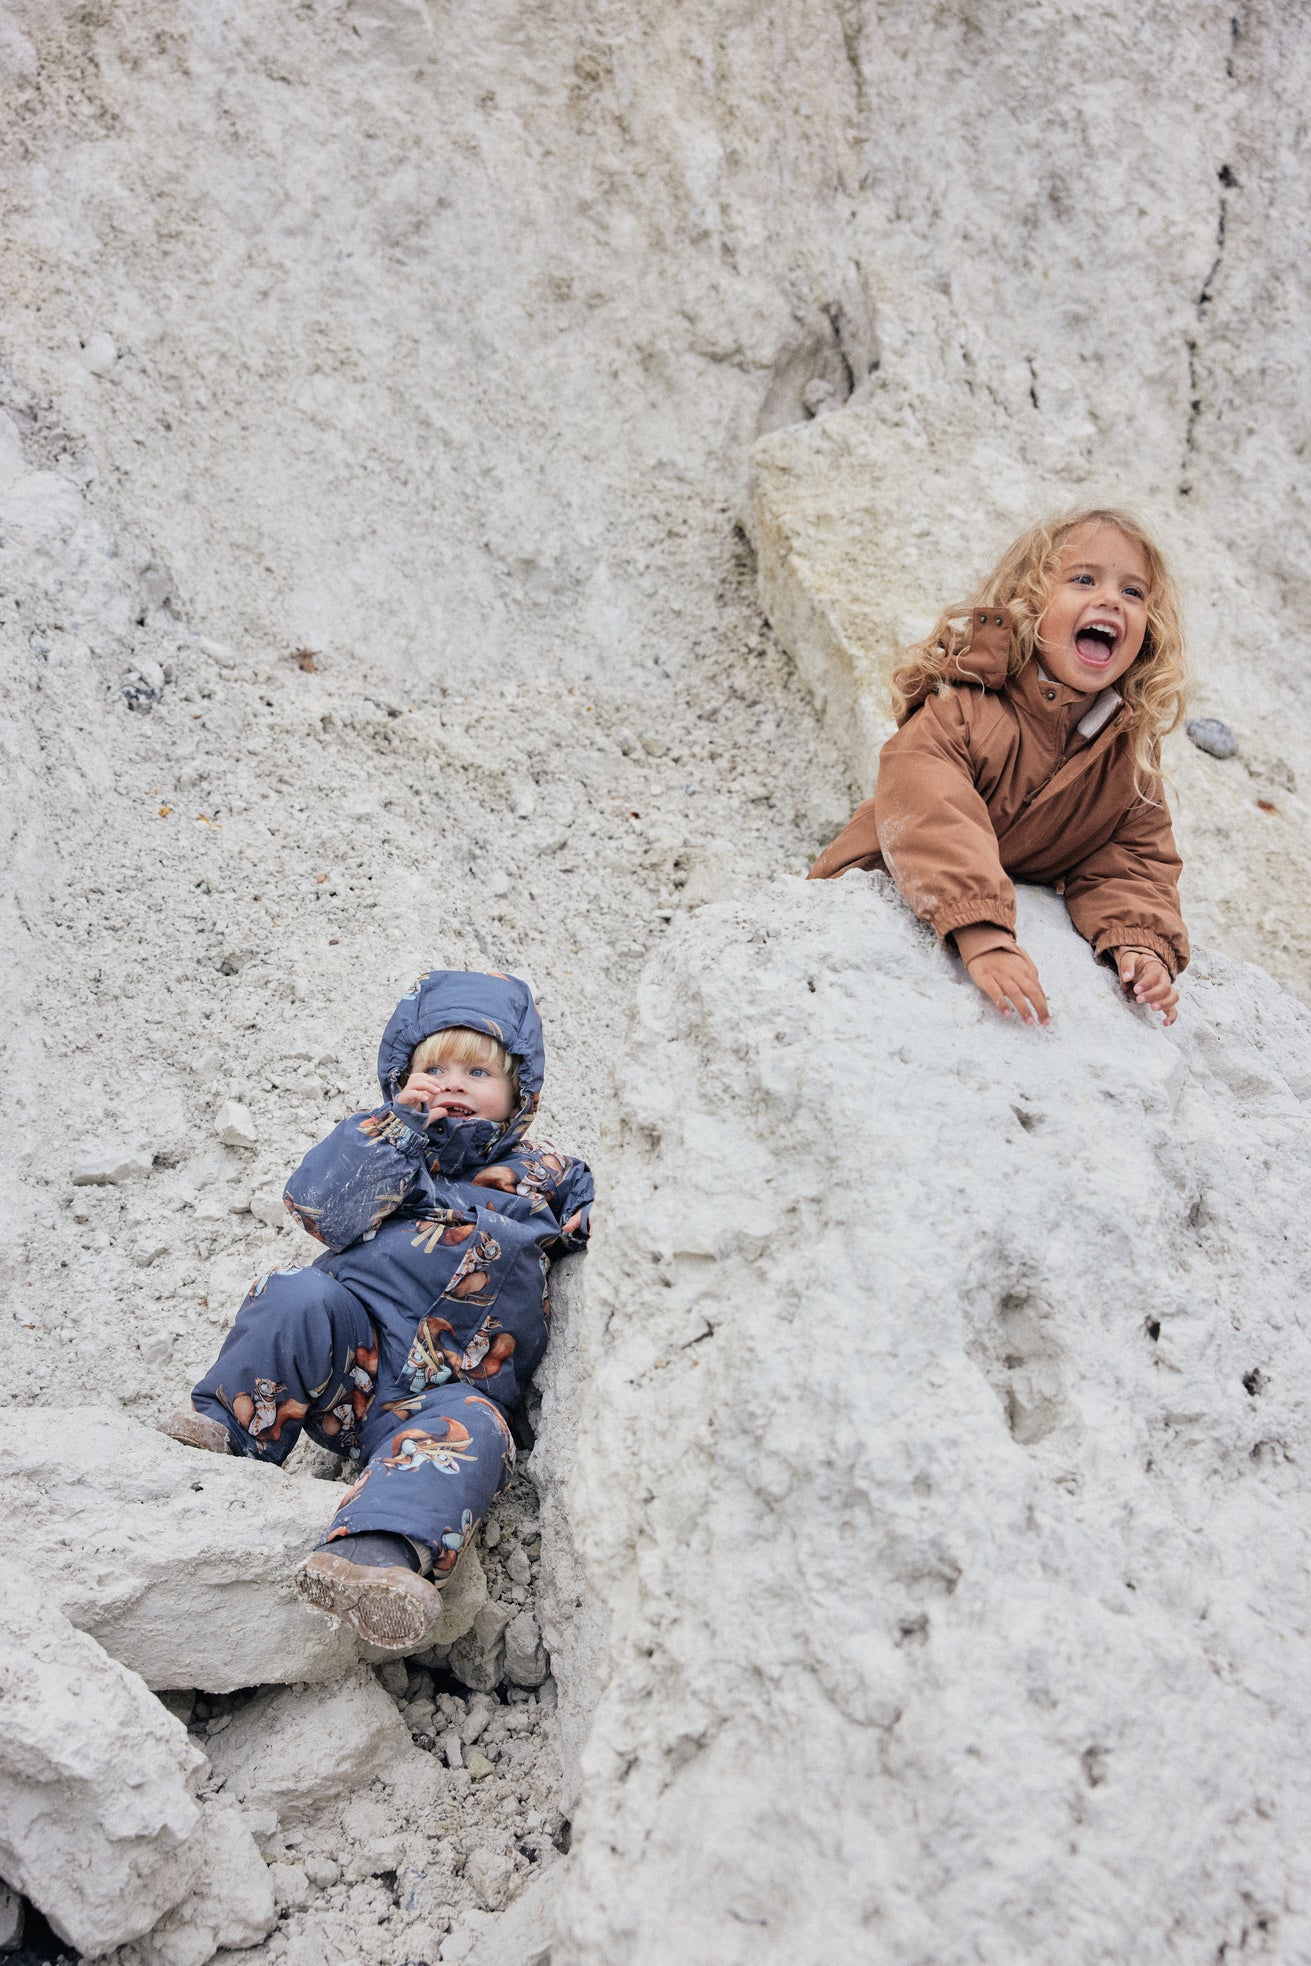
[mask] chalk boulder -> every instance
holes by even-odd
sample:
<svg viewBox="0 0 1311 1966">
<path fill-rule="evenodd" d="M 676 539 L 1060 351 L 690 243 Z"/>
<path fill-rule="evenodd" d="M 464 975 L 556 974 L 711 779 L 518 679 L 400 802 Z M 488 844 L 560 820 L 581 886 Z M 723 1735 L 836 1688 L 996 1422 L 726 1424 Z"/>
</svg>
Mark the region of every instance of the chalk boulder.
<svg viewBox="0 0 1311 1966">
<path fill-rule="evenodd" d="M 90 1958 L 137 1939 L 152 1966 L 202 1966 L 221 1945 L 251 1945 L 273 1924 L 273 1907 L 254 1842 L 236 1812 L 199 1805 L 193 1791 L 207 1764 L 180 1724 L 132 1673 L 107 1656 L 95 1640 L 73 1628 L 23 1573 L 5 1568 L 0 1576 L 0 1861 L 6 1879 L 40 1908 L 58 1935 Z M 161 1924 L 157 1946 L 144 1936 Z"/>
<path fill-rule="evenodd" d="M 0 1476 L 8 1502 L 0 1521 L 0 1555 L 36 1576 L 70 1621 L 156 1689 L 201 1687 L 214 1693 L 262 1683 L 330 1680 L 358 1658 L 352 1633 L 310 1609 L 293 1590 L 294 1567 L 322 1533 L 333 1509 L 332 1485 L 251 1461 L 190 1450 L 116 1411 L 89 1408 L 8 1410 L 0 1415 Z"/>
<path fill-rule="evenodd" d="M 227 1791 L 254 1810 L 271 1808 L 285 1821 L 331 1796 L 364 1787 L 390 1764 L 411 1751 L 410 1734 L 396 1707 L 370 1668 L 359 1666 L 329 1684 L 278 1688 L 259 1695 L 240 1709 L 229 1726 L 208 1745 L 215 1771 L 224 1777 Z"/>
<path fill-rule="evenodd" d="M 217 1951 L 253 1947 L 270 1932 L 276 1921 L 277 1909 L 271 1876 L 241 1811 L 223 1801 L 204 1804 L 204 1843 L 198 1872 L 190 1895 L 136 1944 L 144 1966 L 203 1966 Z"/>
<path fill-rule="evenodd" d="M 1020 1959 L 1207 1959 L 1253 1949 L 1284 1960 L 1311 1955 L 1311 1786 L 1302 1746 L 1311 1729 L 1311 1342 L 1308 1338 L 1311 1016 L 1260 972 L 1201 954 L 1186 979 L 1176 1032 L 1128 1006 L 1049 893 L 1022 893 L 1020 932 L 1045 980 L 1056 1020 L 1046 1034 L 1002 1023 L 880 876 L 794 881 L 686 917 L 644 979 L 633 1043 L 617 1074 L 622 1158 L 587 1283 L 593 1343 L 563 1502 L 586 1575 L 610 1622 L 594 1621 L 596 1705 L 559 1914 L 570 1966 L 663 1966 L 673 1958 L 777 1966 L 814 1951 L 895 1966 Z"/>
</svg>

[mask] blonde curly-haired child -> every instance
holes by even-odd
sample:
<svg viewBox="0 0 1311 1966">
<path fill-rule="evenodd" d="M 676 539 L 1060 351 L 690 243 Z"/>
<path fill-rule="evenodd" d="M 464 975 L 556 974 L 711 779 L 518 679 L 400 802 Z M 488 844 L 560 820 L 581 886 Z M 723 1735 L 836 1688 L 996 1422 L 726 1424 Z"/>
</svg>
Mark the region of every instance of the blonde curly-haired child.
<svg viewBox="0 0 1311 1966">
<path fill-rule="evenodd" d="M 834 878 L 854 867 L 886 869 L 917 914 L 953 943 L 974 981 L 1003 1014 L 1046 1025 L 1050 1013 L 1035 964 L 1016 941 L 1014 878 L 1050 885 L 1063 893 L 1072 921 L 1136 1000 L 1176 1020 L 1175 979 L 1189 959 L 1177 888 L 1181 868 L 1161 783 L 1160 744 L 1183 716 L 1186 670 L 1177 594 L 1161 553 L 1142 525 L 1123 511 L 1097 508 L 1031 527 L 1014 542 L 966 606 L 946 609 L 927 638 L 909 648 L 892 681 L 898 730 L 882 750 L 876 791 L 812 867 L 812 878 Z"/>
</svg>

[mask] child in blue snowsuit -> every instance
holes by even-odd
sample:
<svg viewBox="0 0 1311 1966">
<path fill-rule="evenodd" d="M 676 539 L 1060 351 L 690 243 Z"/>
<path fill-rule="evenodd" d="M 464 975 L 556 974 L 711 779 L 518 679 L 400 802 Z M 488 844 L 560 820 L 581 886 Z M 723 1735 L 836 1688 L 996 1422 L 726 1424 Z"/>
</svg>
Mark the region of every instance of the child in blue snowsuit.
<svg viewBox="0 0 1311 1966">
<path fill-rule="evenodd" d="M 256 1279 L 212 1368 L 164 1430 L 192 1444 L 283 1463 L 302 1430 L 360 1466 L 320 1546 L 301 1564 L 296 1585 L 311 1603 L 346 1620 L 371 1644 L 409 1652 L 431 1642 L 441 1616 L 439 1591 L 514 1466 L 510 1411 L 521 1402 L 548 1339 L 548 1270 L 555 1257 L 585 1245 L 594 1186 L 587 1164 L 525 1137 L 539 1101 L 544 1061 L 541 1024 L 528 986 L 503 974 L 437 971 L 424 975 L 400 1002 L 383 1035 L 377 1063 L 384 1104 L 343 1121 L 301 1162 L 284 1191 L 289 1211 L 328 1251 L 309 1266 L 289 1264 Z"/>
</svg>

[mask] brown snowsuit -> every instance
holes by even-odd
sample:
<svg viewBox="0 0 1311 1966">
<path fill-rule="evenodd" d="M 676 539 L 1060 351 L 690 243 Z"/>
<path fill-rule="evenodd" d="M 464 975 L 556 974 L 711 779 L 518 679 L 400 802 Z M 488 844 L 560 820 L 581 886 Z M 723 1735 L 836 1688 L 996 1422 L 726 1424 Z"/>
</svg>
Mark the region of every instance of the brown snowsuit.
<svg viewBox="0 0 1311 1966">
<path fill-rule="evenodd" d="M 815 863 L 810 878 L 832 878 L 852 868 L 887 869 L 916 913 L 969 957 L 1014 943 L 1015 897 L 1011 876 L 1062 890 L 1072 922 L 1099 955 L 1119 947 L 1144 948 L 1160 958 L 1173 977 L 1187 965 L 1189 951 L 1176 888 L 1181 865 L 1164 802 L 1150 805 L 1135 791 L 1129 729 L 1132 713 L 1114 690 L 1092 699 L 1043 676 L 1036 658 L 1008 678 L 1009 622 L 1004 609 L 974 610 L 971 640 L 946 668 L 947 694 L 928 693 L 909 709 L 900 729 L 882 749 L 876 791 Z"/>
</svg>

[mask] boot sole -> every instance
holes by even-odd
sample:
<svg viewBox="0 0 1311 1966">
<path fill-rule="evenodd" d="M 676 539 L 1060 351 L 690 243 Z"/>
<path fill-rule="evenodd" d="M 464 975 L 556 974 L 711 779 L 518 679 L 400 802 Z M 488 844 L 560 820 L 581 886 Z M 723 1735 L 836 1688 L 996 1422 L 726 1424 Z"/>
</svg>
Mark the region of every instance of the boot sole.
<svg viewBox="0 0 1311 1966">
<path fill-rule="evenodd" d="M 416 1573 L 400 1567 L 380 1568 L 356 1564 L 326 1551 L 315 1551 L 299 1567 L 295 1580 L 300 1595 L 312 1606 L 345 1622 L 370 1646 L 404 1652 L 420 1651 L 432 1644 L 442 1621 L 441 1598 L 435 1587 Z"/>
</svg>

